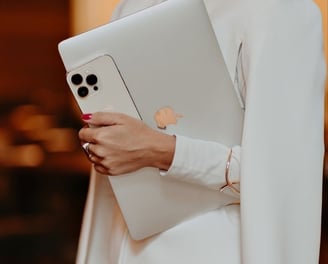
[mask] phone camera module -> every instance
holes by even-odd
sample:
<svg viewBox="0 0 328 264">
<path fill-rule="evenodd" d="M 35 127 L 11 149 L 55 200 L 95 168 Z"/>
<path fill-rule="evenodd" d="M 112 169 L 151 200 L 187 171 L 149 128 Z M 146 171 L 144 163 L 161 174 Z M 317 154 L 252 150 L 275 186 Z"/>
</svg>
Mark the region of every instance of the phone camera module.
<svg viewBox="0 0 328 264">
<path fill-rule="evenodd" d="M 86 80 L 87 84 L 93 86 L 91 85 L 95 85 L 98 81 L 98 79 L 96 75 L 92 74 L 91 74 L 87 76 Z"/>
<path fill-rule="evenodd" d="M 89 89 L 87 87 L 83 86 L 79 87 L 77 92 L 79 96 L 83 98 L 87 96 L 89 93 Z"/>
<path fill-rule="evenodd" d="M 83 81 L 83 77 L 79 74 L 75 74 L 71 76 L 71 80 L 73 84 L 78 85 L 82 83 Z"/>
</svg>

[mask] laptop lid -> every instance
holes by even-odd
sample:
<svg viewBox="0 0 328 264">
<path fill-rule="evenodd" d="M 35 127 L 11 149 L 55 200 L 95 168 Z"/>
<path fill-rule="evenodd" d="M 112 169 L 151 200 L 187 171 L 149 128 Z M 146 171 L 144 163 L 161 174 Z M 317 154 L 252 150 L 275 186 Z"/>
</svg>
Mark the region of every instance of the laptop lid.
<svg viewBox="0 0 328 264">
<path fill-rule="evenodd" d="M 81 106 L 83 100 L 75 93 L 76 98 L 82 110 L 87 112 L 98 111 L 109 106 L 112 110 L 124 112 L 141 119 L 154 129 L 159 129 L 165 133 L 185 135 L 191 137 L 220 142 L 229 146 L 240 144 L 243 121 L 243 112 L 231 80 L 202 0 L 170 0 L 61 42 L 58 48 L 68 74 L 68 82 L 71 86 L 70 77 L 77 72 L 88 75 L 92 71 L 99 75 L 101 83 L 98 91 L 92 90 L 94 103 Z M 217 191 L 200 186 L 175 180 L 160 176 L 157 168 L 145 168 L 136 172 L 118 177 L 109 177 L 115 195 L 131 235 L 135 239 L 141 239 L 165 230 L 187 219 L 232 202 L 234 199 Z M 162 111 L 171 111 L 177 116 L 176 125 L 164 120 L 164 130 L 156 115 Z M 102 93 L 109 93 L 105 97 Z M 104 60 L 101 64 L 98 60 Z"/>
</svg>

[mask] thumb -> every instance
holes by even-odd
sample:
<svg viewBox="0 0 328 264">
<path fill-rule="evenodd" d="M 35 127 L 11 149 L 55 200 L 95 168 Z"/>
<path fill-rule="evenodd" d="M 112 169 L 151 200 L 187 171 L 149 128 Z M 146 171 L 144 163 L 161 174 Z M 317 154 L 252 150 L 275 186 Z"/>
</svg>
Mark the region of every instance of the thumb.
<svg viewBox="0 0 328 264">
<path fill-rule="evenodd" d="M 123 114 L 112 112 L 96 112 L 91 114 L 92 113 L 84 114 L 82 116 L 82 120 L 88 124 L 94 126 L 108 126 L 120 124 L 122 123 L 122 116 Z"/>
</svg>

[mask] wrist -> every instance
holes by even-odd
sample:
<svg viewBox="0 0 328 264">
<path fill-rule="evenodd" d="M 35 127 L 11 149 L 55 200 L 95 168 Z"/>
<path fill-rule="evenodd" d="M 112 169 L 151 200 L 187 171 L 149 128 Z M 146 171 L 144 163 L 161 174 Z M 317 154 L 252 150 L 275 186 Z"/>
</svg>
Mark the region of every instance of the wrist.
<svg viewBox="0 0 328 264">
<path fill-rule="evenodd" d="M 169 135 L 163 133 L 157 132 L 158 133 L 154 140 L 152 149 L 151 154 L 152 166 L 163 170 L 168 170 L 170 167 L 173 161 L 175 150 L 176 139 L 175 136 Z"/>
</svg>

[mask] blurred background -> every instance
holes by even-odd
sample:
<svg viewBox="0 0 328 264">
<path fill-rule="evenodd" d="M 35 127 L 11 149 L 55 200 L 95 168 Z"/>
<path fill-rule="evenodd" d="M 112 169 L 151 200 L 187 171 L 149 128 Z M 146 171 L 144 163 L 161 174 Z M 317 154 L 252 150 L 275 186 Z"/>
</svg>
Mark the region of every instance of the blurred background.
<svg viewBox="0 0 328 264">
<path fill-rule="evenodd" d="M 0 0 L 0 81 L 0 258 L 0 263 L 24 263 L 61 264 L 74 263 L 83 211 L 88 186 L 90 166 L 81 149 L 76 133 L 82 125 L 79 112 L 74 103 L 65 80 L 65 71 L 57 51 L 57 45 L 61 40 L 109 21 L 113 9 L 119 0 Z M 324 183 L 321 264 L 328 264 L 328 216 L 327 212 L 328 194 L 328 167 L 324 167 L 323 176 Z M 328 7 L 327 0 L 316 0 L 324 15 L 325 36 L 327 40 L 327 19 Z M 325 47 L 327 56 L 327 41 Z"/>
</svg>

